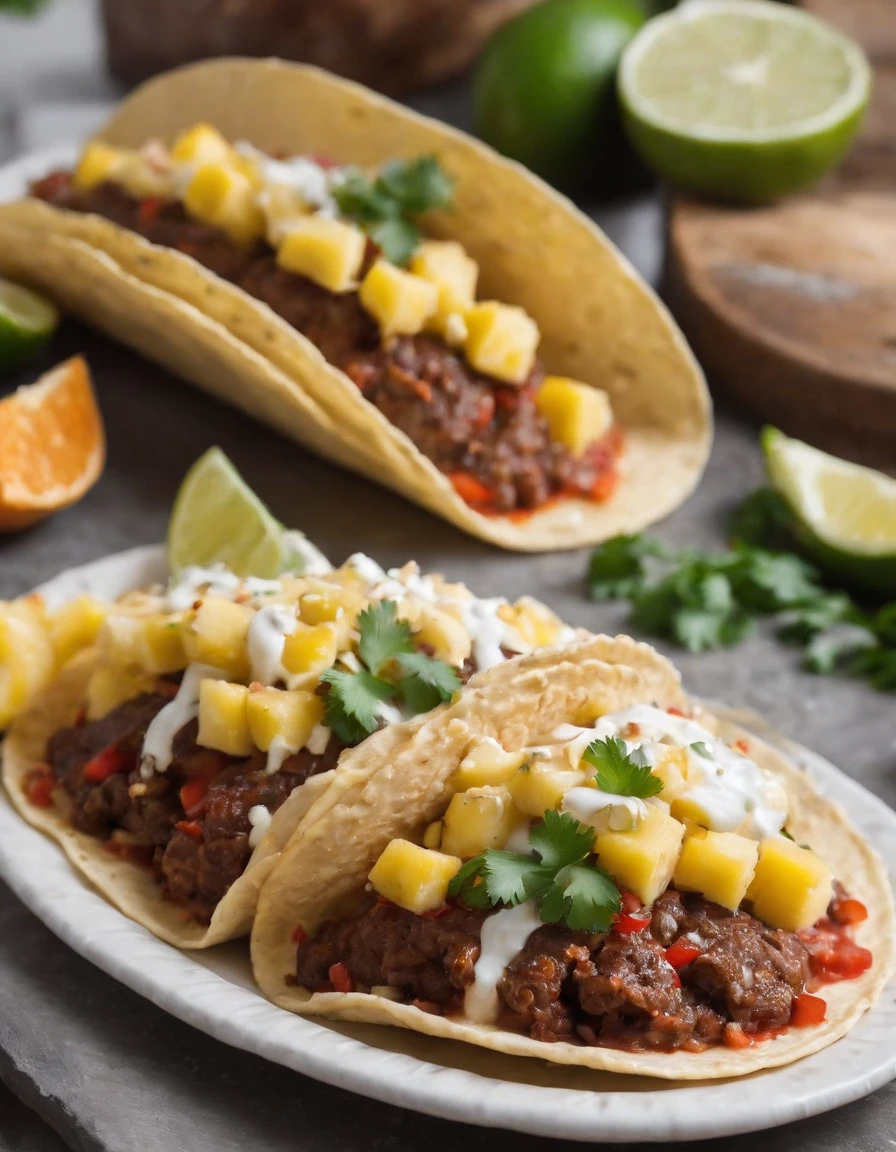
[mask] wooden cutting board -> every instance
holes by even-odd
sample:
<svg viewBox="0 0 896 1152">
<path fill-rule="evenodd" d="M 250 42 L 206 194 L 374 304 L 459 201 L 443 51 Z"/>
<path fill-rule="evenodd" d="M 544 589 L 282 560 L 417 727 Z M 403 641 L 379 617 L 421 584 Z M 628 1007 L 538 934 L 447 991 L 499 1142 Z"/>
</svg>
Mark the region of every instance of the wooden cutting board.
<svg viewBox="0 0 896 1152">
<path fill-rule="evenodd" d="M 817 188 L 769 207 L 753 209 L 732 208 L 681 198 L 671 204 L 667 236 L 666 293 L 718 393 L 727 393 L 754 415 L 833 452 L 896 472 L 896 0 L 805 0 L 802 4 L 862 41 L 875 66 L 875 85 L 872 103 L 859 140 L 841 169 Z"/>
</svg>

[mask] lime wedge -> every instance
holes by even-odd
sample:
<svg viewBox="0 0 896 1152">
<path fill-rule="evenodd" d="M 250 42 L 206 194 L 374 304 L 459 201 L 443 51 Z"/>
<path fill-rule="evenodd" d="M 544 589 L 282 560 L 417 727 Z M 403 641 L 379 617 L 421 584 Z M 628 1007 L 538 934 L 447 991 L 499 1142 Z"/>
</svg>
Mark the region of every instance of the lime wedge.
<svg viewBox="0 0 896 1152">
<path fill-rule="evenodd" d="M 12 368 L 37 353 L 49 340 L 59 323 L 59 312 L 50 301 L 28 289 L 0 278 L 0 369 Z"/>
<path fill-rule="evenodd" d="M 839 459 L 783 434 L 775 428 L 764 428 L 761 439 L 767 471 L 773 486 L 785 499 L 798 520 L 798 535 L 806 551 L 824 568 L 853 583 L 896 597 L 896 480 L 880 472 Z"/>
<path fill-rule="evenodd" d="M 168 552 L 170 569 L 175 573 L 189 565 L 209 566 L 220 562 L 238 575 L 272 578 L 285 571 L 316 572 L 329 570 L 330 565 L 319 551 L 299 532 L 285 530 L 246 484 L 222 450 L 214 446 L 201 456 L 186 474 L 176 497 L 168 529 Z"/>
<path fill-rule="evenodd" d="M 861 121 L 870 94 L 871 70 L 860 47 L 808 13 L 768 0 L 689 0 L 678 8 L 651 21 L 628 45 L 621 62 L 618 88 L 631 141 L 660 176 L 686 189 L 735 201 L 765 202 L 809 185 L 830 170 L 842 158 Z"/>
</svg>

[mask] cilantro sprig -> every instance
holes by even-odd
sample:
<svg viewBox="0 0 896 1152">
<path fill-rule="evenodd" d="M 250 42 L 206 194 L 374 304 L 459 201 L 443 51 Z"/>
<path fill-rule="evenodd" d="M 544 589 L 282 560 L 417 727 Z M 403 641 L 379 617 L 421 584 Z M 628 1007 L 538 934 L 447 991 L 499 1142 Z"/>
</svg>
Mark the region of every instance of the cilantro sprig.
<svg viewBox="0 0 896 1152">
<path fill-rule="evenodd" d="M 649 765 L 639 763 L 627 751 L 625 742 L 616 736 L 605 739 L 596 739 L 585 749 L 582 759 L 596 770 L 596 781 L 600 790 L 611 794 L 636 797 L 645 799 L 659 794 L 663 788 L 663 781 L 653 774 Z"/>
<path fill-rule="evenodd" d="M 421 240 L 421 232 L 414 220 L 416 216 L 430 210 L 446 207 L 453 197 L 453 182 L 434 155 L 425 155 L 410 161 L 395 161 L 386 165 L 372 178 L 359 169 L 349 169 L 342 182 L 332 191 L 340 212 L 360 225 L 389 260 L 400 265 L 406 264 Z"/>
<path fill-rule="evenodd" d="M 739 644 L 753 632 L 760 618 L 772 617 L 780 641 L 803 647 L 803 667 L 816 674 L 839 674 L 862 677 L 879 690 L 896 691 L 896 602 L 870 611 L 845 592 L 826 584 L 821 570 L 793 552 L 792 517 L 783 500 L 773 490 L 761 489 L 746 500 L 734 517 L 732 547 L 719 550 L 674 548 L 650 536 L 626 535 L 613 538 L 591 553 L 588 577 L 590 595 L 593 600 L 624 599 L 630 601 L 632 627 L 649 634 L 668 639 L 695 653 Z"/>
<path fill-rule="evenodd" d="M 527 900 L 535 902 L 541 920 L 546 923 L 565 923 L 570 929 L 597 932 L 606 931 L 621 906 L 619 890 L 609 873 L 589 861 L 594 841 L 594 831 L 567 814 L 547 810 L 542 821 L 531 830 L 528 840 L 533 852 L 526 854 L 490 849 L 465 863 L 449 885 L 449 894 L 458 898 L 469 907 L 479 909 L 517 905 Z"/>
<path fill-rule="evenodd" d="M 364 666 L 358 672 L 331 668 L 320 679 L 328 685 L 324 707 L 324 722 L 348 745 L 357 744 L 378 728 L 384 703 L 400 703 L 403 713 L 409 716 L 428 711 L 450 698 L 461 684 L 456 670 L 446 663 L 415 649 L 411 628 L 407 621 L 398 619 L 396 602 L 385 600 L 372 604 L 359 614 L 357 622 L 359 659 Z"/>
</svg>

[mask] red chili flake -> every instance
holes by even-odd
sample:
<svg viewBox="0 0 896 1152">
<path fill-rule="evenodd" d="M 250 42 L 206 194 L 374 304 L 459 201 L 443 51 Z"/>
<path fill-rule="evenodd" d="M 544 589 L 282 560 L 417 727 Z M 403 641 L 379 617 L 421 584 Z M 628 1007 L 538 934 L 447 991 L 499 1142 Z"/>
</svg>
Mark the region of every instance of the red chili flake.
<svg viewBox="0 0 896 1152">
<path fill-rule="evenodd" d="M 110 777 L 127 769 L 130 763 L 130 758 L 123 753 L 116 744 L 112 744 L 88 761 L 82 771 L 83 779 L 91 783 L 101 783 Z"/>
<path fill-rule="evenodd" d="M 672 967 L 677 970 L 688 965 L 701 954 L 699 947 L 685 940 L 678 940 L 665 950 L 665 958 Z"/>
<path fill-rule="evenodd" d="M 48 765 L 39 765 L 30 771 L 25 781 L 24 790 L 26 798 L 33 806 L 48 807 L 52 806 L 52 793 L 56 785 L 55 779 L 51 769 Z"/>
<path fill-rule="evenodd" d="M 175 829 L 184 833 L 196 840 L 203 840 L 203 829 L 200 822 L 193 820 L 186 820 L 184 821 L 179 821 L 175 823 Z"/>
<path fill-rule="evenodd" d="M 297 925 L 291 937 L 293 943 L 299 946 L 303 945 L 308 939 L 308 935 L 301 925 Z"/>
<path fill-rule="evenodd" d="M 795 1027 L 808 1027 L 822 1023 L 825 1019 L 827 1006 L 825 1000 L 807 993 L 803 993 L 794 998 L 791 1013 L 791 1025 Z"/>
<path fill-rule="evenodd" d="M 331 966 L 328 971 L 328 975 L 335 991 L 342 993 L 348 993 L 354 991 L 354 984 L 348 969 L 342 961 Z"/>
<path fill-rule="evenodd" d="M 735 741 L 733 746 L 738 750 L 745 755 L 748 755 L 750 750 L 750 744 L 744 739 L 739 739 Z"/>
<path fill-rule="evenodd" d="M 679 708 L 673 706 L 666 709 L 667 713 L 674 716 L 682 717 L 686 716 L 683 710 Z"/>
</svg>

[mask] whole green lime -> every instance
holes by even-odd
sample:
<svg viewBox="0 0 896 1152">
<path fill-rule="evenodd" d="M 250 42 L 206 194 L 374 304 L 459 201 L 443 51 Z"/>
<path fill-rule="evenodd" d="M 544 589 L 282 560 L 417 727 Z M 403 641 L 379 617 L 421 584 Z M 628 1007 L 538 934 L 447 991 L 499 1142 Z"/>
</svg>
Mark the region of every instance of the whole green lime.
<svg viewBox="0 0 896 1152">
<path fill-rule="evenodd" d="M 630 160 L 620 121 L 615 84 L 616 69 L 623 50 L 645 21 L 644 10 L 635 0 L 546 0 L 504 25 L 486 45 L 475 76 L 474 95 L 477 133 L 488 143 L 563 189 L 576 192 L 588 185 L 605 190 L 616 188 Z"/>
</svg>

